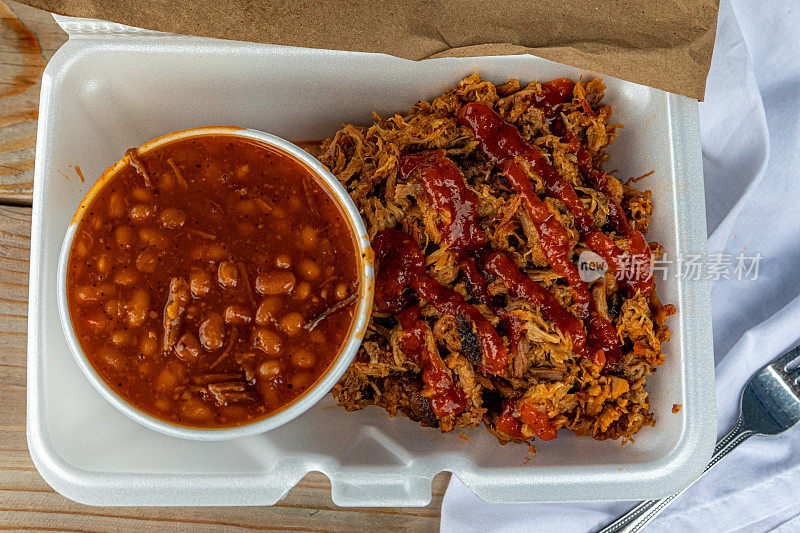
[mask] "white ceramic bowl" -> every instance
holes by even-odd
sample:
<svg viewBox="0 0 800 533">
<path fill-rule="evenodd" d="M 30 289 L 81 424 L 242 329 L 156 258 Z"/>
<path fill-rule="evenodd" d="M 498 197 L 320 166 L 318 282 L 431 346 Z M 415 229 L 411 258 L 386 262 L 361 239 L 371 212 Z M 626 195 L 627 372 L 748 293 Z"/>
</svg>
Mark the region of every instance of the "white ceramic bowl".
<svg viewBox="0 0 800 533">
<path fill-rule="evenodd" d="M 193 136 L 228 135 L 257 140 L 290 156 L 308 167 L 333 196 L 346 216 L 356 247 L 359 276 L 359 291 L 356 310 L 349 334 L 340 352 L 325 372 L 307 391 L 279 410 L 262 419 L 239 427 L 216 429 L 200 429 L 185 427 L 156 418 L 134 407 L 109 387 L 88 361 L 78 341 L 72 326 L 67 301 L 67 266 L 72 244 L 78 224 L 86 208 L 101 189 L 120 169 L 128 165 L 127 155 L 106 170 L 88 192 L 77 209 L 64 238 L 58 263 L 58 305 L 62 327 L 72 353 L 80 368 L 98 392 L 115 407 L 129 417 L 147 427 L 168 435 L 196 440 L 213 441 L 232 439 L 265 432 L 287 423 L 307 410 L 328 393 L 353 361 L 366 330 L 371 310 L 374 280 L 373 261 L 368 235 L 357 209 L 348 194 L 338 181 L 316 158 L 297 146 L 281 138 L 264 132 L 232 126 L 208 126 L 177 131 L 154 139 L 137 148 L 139 153 L 144 153 L 171 142 Z"/>
</svg>

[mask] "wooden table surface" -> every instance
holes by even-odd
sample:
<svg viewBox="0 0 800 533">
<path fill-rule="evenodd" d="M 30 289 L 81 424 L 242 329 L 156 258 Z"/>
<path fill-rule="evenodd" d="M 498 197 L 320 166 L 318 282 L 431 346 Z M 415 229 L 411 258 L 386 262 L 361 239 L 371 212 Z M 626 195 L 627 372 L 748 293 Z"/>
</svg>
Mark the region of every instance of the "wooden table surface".
<svg viewBox="0 0 800 533">
<path fill-rule="evenodd" d="M 236 528 L 248 528 L 287 531 L 345 531 L 394 530 L 429 531 L 438 529 L 441 501 L 450 474 L 440 474 L 434 479 L 432 504 L 424 508 L 339 508 L 330 500 L 330 483 L 323 474 L 311 473 L 277 505 L 270 507 L 174 508 L 89 507 L 75 503 L 52 490 L 37 472 L 29 456 L 26 441 L 26 330 L 32 189 L 40 78 L 47 61 L 67 38 L 49 14 L 16 3 L 0 1 L 0 182 L 0 529 L 68 531 L 155 530 L 191 531 Z"/>
</svg>

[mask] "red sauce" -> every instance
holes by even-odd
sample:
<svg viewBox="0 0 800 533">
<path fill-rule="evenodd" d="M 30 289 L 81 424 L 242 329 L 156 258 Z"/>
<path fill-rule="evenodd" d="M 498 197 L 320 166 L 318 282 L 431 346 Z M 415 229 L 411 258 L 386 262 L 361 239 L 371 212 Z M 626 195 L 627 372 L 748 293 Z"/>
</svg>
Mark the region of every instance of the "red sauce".
<svg viewBox="0 0 800 533">
<path fill-rule="evenodd" d="M 551 421 L 545 412 L 528 403 L 523 403 L 520 412 L 520 418 L 522 422 L 528 425 L 533 432 L 535 436 L 545 441 L 557 438 L 557 432 Z"/>
<path fill-rule="evenodd" d="M 540 237 L 540 244 L 552 268 L 559 274 L 565 277 L 572 288 L 574 293 L 574 298 L 580 310 L 581 316 L 585 316 L 591 301 L 591 293 L 581 279 L 578 269 L 568 258 L 569 246 L 569 239 L 565 230 L 546 205 L 535 193 L 529 178 L 523 166 L 513 160 L 499 166 L 514 188 L 523 199 L 533 222 L 536 226 Z"/>
<path fill-rule="evenodd" d="M 586 335 L 580 321 L 572 315 L 555 299 L 553 295 L 520 271 L 508 256 L 500 252 L 494 252 L 485 259 L 485 268 L 487 272 L 500 278 L 508 289 L 515 297 L 526 300 L 540 307 L 545 318 L 554 322 L 561 330 L 569 335 L 573 342 L 573 350 L 579 353 L 584 349 L 586 342 Z"/>
<path fill-rule="evenodd" d="M 429 393 L 423 390 L 423 395 L 428 396 L 432 410 L 439 419 L 464 412 L 467 403 L 463 391 L 457 387 L 448 369 L 438 353 L 432 353 L 427 347 L 425 342 L 428 326 L 421 319 L 421 309 L 417 304 L 400 312 L 397 317 L 403 330 L 402 346 L 405 354 L 415 358 L 415 362 L 422 367 L 422 382 L 431 389 Z"/>
<path fill-rule="evenodd" d="M 516 400 L 508 400 L 503 406 L 501 413 L 496 420 L 494 426 L 496 430 L 512 438 L 525 440 L 522 432 L 522 423 L 518 418 L 513 415 L 516 408 Z"/>
<path fill-rule="evenodd" d="M 489 306 L 501 319 L 514 345 L 518 343 L 522 336 L 521 322 L 502 308 L 491 305 L 494 298 L 487 292 L 487 283 L 485 277 L 476 264 L 476 259 L 464 252 L 484 247 L 486 243 L 485 235 L 478 223 L 478 200 L 475 194 L 468 188 L 460 171 L 445 155 L 444 150 L 438 150 L 409 155 L 401 157 L 401 174 L 406 178 L 415 171 L 421 171 L 421 179 L 429 199 L 436 209 L 443 209 L 449 213 L 451 222 L 442 233 L 444 242 L 456 251 L 460 270 L 474 299 L 479 303 Z"/>
<path fill-rule="evenodd" d="M 396 313 L 411 304 L 405 288 L 411 288 L 422 298 L 431 303 L 443 314 L 466 317 L 472 321 L 481 344 L 483 355 L 483 365 L 488 372 L 497 375 L 504 375 L 509 362 L 508 353 L 498 333 L 487 319 L 458 293 L 448 289 L 428 275 L 424 267 L 423 255 L 416 243 L 408 234 L 396 229 L 386 229 L 377 234 L 372 243 L 376 258 L 376 275 L 375 302 L 376 308 L 380 311 Z"/>
<path fill-rule="evenodd" d="M 532 104 L 543 111 L 545 116 L 546 121 L 549 125 L 551 132 L 556 135 L 562 135 L 565 130 L 564 124 L 560 115 L 563 104 L 571 101 L 574 87 L 574 82 L 567 78 L 561 78 L 540 84 L 541 89 L 540 93 L 534 96 L 532 100 Z"/>
<path fill-rule="evenodd" d="M 486 305 L 491 305 L 492 301 L 492 297 L 487 290 L 487 282 L 484 275 L 477 266 L 474 257 L 467 257 L 459 264 L 459 268 L 465 279 L 468 288 L 473 298 L 479 303 Z"/>
<path fill-rule="evenodd" d="M 444 150 L 434 150 L 404 155 L 400 159 L 400 175 L 407 179 L 417 173 L 433 209 L 446 212 L 450 222 L 439 227 L 444 242 L 451 248 L 461 250 L 472 250 L 482 247 L 486 242 L 486 238 L 478 222 L 477 206 L 479 198 L 467 187 L 461 172 L 451 160 L 446 157 Z"/>
<path fill-rule="evenodd" d="M 574 82 L 567 78 L 560 78 L 541 84 L 541 92 L 533 97 L 533 105 L 543 110 L 547 119 L 553 119 L 559 115 L 563 103 L 568 102 L 572 97 L 574 86 Z"/>
<path fill-rule="evenodd" d="M 606 173 L 596 172 L 592 167 L 591 157 L 575 135 L 571 134 L 565 137 L 569 144 L 568 151 L 576 155 L 579 169 L 586 179 L 595 187 L 605 194 L 609 204 L 609 219 L 615 230 L 627 236 L 630 241 L 630 250 L 626 257 L 613 243 L 609 246 L 610 239 L 597 237 L 593 243 L 586 239 L 586 244 L 601 256 L 621 274 L 622 281 L 633 291 L 647 292 L 653 287 L 652 262 L 652 253 L 643 235 L 637 230 L 631 228 L 622 208 L 614 198 L 607 186 L 608 177 Z"/>
<path fill-rule="evenodd" d="M 421 273 L 427 275 L 424 268 L 424 262 L 418 246 L 409 236 L 398 230 L 384 230 L 378 234 L 372 242 L 372 247 L 375 254 L 376 281 L 374 291 L 374 305 L 378 311 L 394 314 L 399 312 L 413 303 L 413 296 L 409 290 L 413 279 Z"/>
<path fill-rule="evenodd" d="M 529 431 L 536 437 L 546 441 L 557 438 L 557 430 L 550 419 L 544 411 L 529 403 L 525 402 L 518 398 L 511 398 L 504 403 L 501 413 L 495 421 L 495 429 L 515 439 L 528 440 L 523 433 L 523 423 L 528 426 Z"/>
<path fill-rule="evenodd" d="M 607 333 L 614 327 L 594 308 L 590 313 L 590 306 L 593 302 L 588 286 L 581 280 L 577 267 L 568 258 L 569 244 L 565 230 L 534 191 L 526 167 L 519 161 L 525 161 L 532 171 L 540 175 L 548 192 L 563 201 L 573 214 L 582 230 L 595 233 L 593 240 L 602 242 L 609 237 L 594 230 L 592 221 L 574 190 L 544 158 L 540 151 L 526 142 L 516 127 L 503 121 L 501 117 L 486 105 L 476 102 L 465 104 L 458 112 L 458 121 L 470 128 L 481 145 L 484 155 L 503 172 L 511 184 L 522 198 L 539 233 L 543 250 L 552 268 L 566 278 L 573 291 L 582 318 L 588 318 L 589 355 L 597 361 L 596 348 L 605 351 L 605 360 L 611 362 L 617 359 L 621 353 L 618 338 Z"/>
<path fill-rule="evenodd" d="M 423 352 L 427 352 L 426 345 L 426 338 L 427 326 L 421 319 L 421 310 L 418 305 L 414 305 L 400 312 L 396 316 L 403 330 L 402 347 L 405 354 L 416 364 L 421 366 L 423 362 Z"/>
</svg>

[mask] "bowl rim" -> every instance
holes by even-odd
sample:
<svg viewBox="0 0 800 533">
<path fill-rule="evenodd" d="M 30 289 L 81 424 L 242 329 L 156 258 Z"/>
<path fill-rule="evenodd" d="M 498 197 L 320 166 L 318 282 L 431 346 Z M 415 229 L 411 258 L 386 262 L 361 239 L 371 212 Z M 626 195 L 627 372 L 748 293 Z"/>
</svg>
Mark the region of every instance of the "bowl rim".
<svg viewBox="0 0 800 533">
<path fill-rule="evenodd" d="M 226 428 L 193 428 L 162 420 L 139 409 L 115 392 L 100 376 L 86 357 L 74 332 L 67 302 L 67 265 L 78 225 L 85 211 L 98 193 L 131 158 L 128 154 L 107 168 L 85 194 L 70 222 L 59 253 L 57 276 L 57 297 L 60 322 L 72 355 L 85 376 L 104 399 L 128 417 L 151 429 L 167 435 L 201 441 L 223 441 L 263 433 L 287 423 L 312 407 L 332 389 L 353 361 L 368 327 L 374 291 L 374 259 L 368 234 L 358 210 L 347 192 L 334 175 L 312 155 L 287 140 L 262 131 L 234 126 L 203 126 L 171 132 L 153 139 L 136 148 L 137 153 L 145 153 L 169 143 L 193 137 L 226 135 L 259 141 L 301 163 L 318 178 L 320 184 L 328 191 L 344 213 L 354 242 L 359 280 L 359 294 L 356 310 L 346 340 L 336 357 L 321 376 L 302 394 L 266 417 L 244 425 Z"/>
</svg>

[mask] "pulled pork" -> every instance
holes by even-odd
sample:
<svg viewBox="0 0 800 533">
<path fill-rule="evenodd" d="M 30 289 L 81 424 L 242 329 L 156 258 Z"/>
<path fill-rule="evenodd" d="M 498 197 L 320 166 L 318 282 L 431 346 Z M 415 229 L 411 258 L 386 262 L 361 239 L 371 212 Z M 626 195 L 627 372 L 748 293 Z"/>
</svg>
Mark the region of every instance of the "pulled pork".
<svg viewBox="0 0 800 533">
<path fill-rule="evenodd" d="M 616 138 L 618 125 L 610 123 L 611 107 L 602 103 L 605 87 L 599 79 L 577 84 L 565 79 L 522 87 L 515 79 L 497 86 L 473 74 L 431 101 L 419 101 L 410 112 L 385 119 L 374 114 L 370 127 L 347 125 L 322 144 L 319 158 L 347 189 L 364 218 L 371 239 L 407 234 L 424 258 L 418 286 L 439 287 L 477 309 L 480 315 L 452 312 L 428 299 L 424 291 L 401 286 L 396 310 L 376 306 L 364 341 L 355 361 L 332 392 L 347 411 L 375 405 L 444 431 L 484 424 L 502 443 L 554 438 L 561 427 L 597 439 L 626 439 L 654 421 L 644 381 L 663 361 L 662 344 L 670 339 L 666 321 L 675 307 L 662 305 L 649 283 L 627 283 L 613 268 L 587 284 L 588 298 L 583 303 L 572 281 L 551 264 L 552 251 L 530 205 L 511 176 L 514 167 L 523 170 L 534 194 L 563 230 L 567 261 L 576 264 L 579 255 L 599 239 L 628 257 L 647 228 L 652 211 L 651 196 L 602 172 L 607 148 Z M 451 190 L 470 200 L 471 215 L 480 229 L 473 247 L 461 249 L 454 240 L 454 213 L 431 195 L 422 172 L 403 170 L 404 160 L 416 153 L 428 167 L 461 175 L 468 190 Z M 504 162 L 492 158 L 476 131 L 459 112 L 475 101 L 514 127 L 540 160 L 538 168 L 518 155 Z M 486 343 L 479 335 L 481 317 L 499 332 L 506 358 L 499 367 L 487 364 Z M 590 319 L 610 324 L 611 338 L 604 349 L 591 344 Z M 552 179 L 563 181 L 574 190 L 584 211 L 553 193 Z M 520 273 L 532 281 L 539 300 L 529 298 L 511 280 Z M 485 294 L 480 297 L 466 267 L 470 260 L 485 278 Z M 497 265 L 519 270 L 509 277 L 492 275 L 487 257 L 494 257 Z M 557 321 L 541 302 L 564 309 L 569 320 Z M 650 243 L 647 254 L 660 252 L 658 243 Z M 549 183 L 544 167 L 554 169 Z M 650 275 L 648 258 L 642 276 Z M 377 263 L 379 285 L 383 266 Z M 579 325 L 568 332 L 567 322 Z"/>
</svg>

